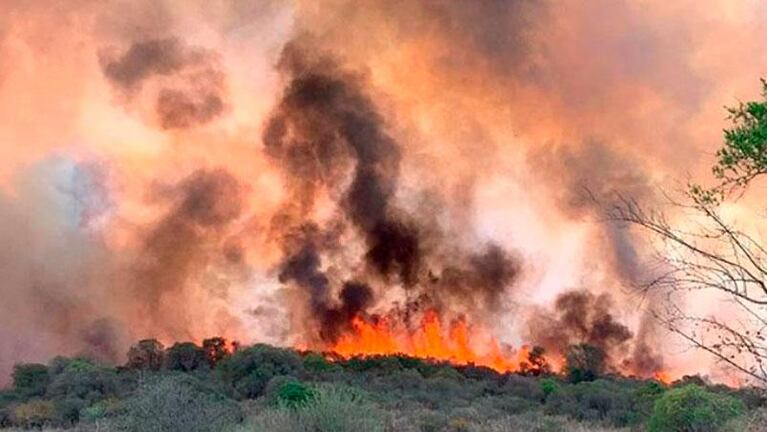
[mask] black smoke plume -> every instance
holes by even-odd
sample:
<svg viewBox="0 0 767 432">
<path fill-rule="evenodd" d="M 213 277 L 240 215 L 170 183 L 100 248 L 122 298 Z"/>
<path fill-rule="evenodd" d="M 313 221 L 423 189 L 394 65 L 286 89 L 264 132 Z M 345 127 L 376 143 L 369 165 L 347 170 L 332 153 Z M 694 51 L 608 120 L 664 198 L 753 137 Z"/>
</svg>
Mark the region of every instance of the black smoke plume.
<svg viewBox="0 0 767 432">
<path fill-rule="evenodd" d="M 153 103 L 157 121 L 162 129 L 183 129 L 208 123 L 223 113 L 225 109 L 226 92 L 224 75 L 213 52 L 199 47 L 188 46 L 176 37 L 142 40 L 133 43 L 122 55 L 110 55 L 102 52 L 100 59 L 103 74 L 116 90 L 129 102 L 134 100 L 143 92 L 148 92 Z"/>
<path fill-rule="evenodd" d="M 401 155 L 400 145 L 387 133 L 385 121 L 371 99 L 362 76 L 343 69 L 331 57 L 313 54 L 300 40 L 286 46 L 279 67 L 288 79 L 284 92 L 266 126 L 263 140 L 267 153 L 280 162 L 292 200 L 272 223 L 282 232 L 285 257 L 279 268 L 279 280 L 299 288 L 308 301 L 309 310 L 319 326 L 318 337 L 327 342 L 334 342 L 355 316 L 368 317 L 367 309 L 375 303 L 375 291 L 370 284 L 376 282 L 387 288 L 398 283 L 411 295 L 406 301 L 426 302 L 428 307 L 440 307 L 450 304 L 449 299 L 465 300 L 482 307 L 497 306 L 500 294 L 516 277 L 520 267 L 507 252 L 494 244 L 475 254 L 447 247 L 444 236 L 434 226 L 427 229 L 418 214 L 409 214 L 397 206 L 394 197 L 397 190 Z M 362 255 L 363 268 L 354 270 L 353 282 L 334 281 L 325 270 L 328 265 L 346 265 L 336 261 L 335 252 L 342 249 L 342 237 L 347 239 L 350 234 L 361 240 L 365 249 Z M 323 190 L 333 197 L 340 212 L 339 218 L 325 227 L 318 227 L 310 217 L 317 194 Z"/>
<path fill-rule="evenodd" d="M 563 293 L 556 298 L 553 310 L 547 311 L 536 311 L 528 323 L 529 340 L 533 343 L 542 346 L 549 352 L 564 354 L 563 350 L 571 345 L 588 344 L 599 348 L 610 357 L 619 354 L 619 348 L 632 339 L 633 335 L 628 327 L 616 320 L 611 311 L 614 306 L 612 298 L 609 294 L 596 295 L 584 290 L 576 290 Z"/>
</svg>

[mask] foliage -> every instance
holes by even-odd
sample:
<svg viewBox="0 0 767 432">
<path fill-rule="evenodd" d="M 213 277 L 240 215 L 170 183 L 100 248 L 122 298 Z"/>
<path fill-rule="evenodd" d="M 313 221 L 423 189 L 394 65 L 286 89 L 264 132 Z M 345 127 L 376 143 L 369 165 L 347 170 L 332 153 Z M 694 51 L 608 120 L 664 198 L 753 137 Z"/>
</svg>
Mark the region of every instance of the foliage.
<svg viewBox="0 0 767 432">
<path fill-rule="evenodd" d="M 652 381 L 635 390 L 633 396 L 633 403 L 636 414 L 643 419 L 647 418 L 651 415 L 657 400 L 660 397 L 666 392 L 666 388 L 658 382 Z"/>
<path fill-rule="evenodd" d="M 166 362 L 160 370 L 105 367 L 84 359 L 55 358 L 47 368 L 18 366 L 19 378 L 12 389 L 0 393 L 0 426 L 41 427 L 76 427 L 80 431 L 155 431 L 188 430 L 297 431 L 393 430 L 404 432 L 437 431 L 441 432 L 526 430 L 543 431 L 601 430 L 595 425 L 643 428 L 651 416 L 658 417 L 660 401 L 672 393 L 693 387 L 701 388 L 721 406 L 728 406 L 722 400 L 741 404 L 735 410 L 713 411 L 720 425 L 729 420 L 726 431 L 747 430 L 763 419 L 754 413 L 734 419 L 733 412 L 742 412 L 745 405 L 756 414 L 765 409 L 765 394 L 760 388 L 734 390 L 723 386 L 708 385 L 699 377 L 685 377 L 675 383 L 671 390 L 656 381 L 643 381 L 604 375 L 599 351 L 583 345 L 572 348 L 566 376 L 500 373 L 484 367 L 454 365 L 397 355 L 332 361 L 318 355 L 311 357 L 286 349 L 258 345 L 224 356 L 210 371 L 207 351 L 192 344 L 177 344 L 157 354 Z M 249 412 L 247 423 L 240 425 L 244 412 Z M 572 379 L 574 369 L 579 369 L 578 379 Z M 236 398 L 254 399 L 237 403 Z"/>
<path fill-rule="evenodd" d="M 569 347 L 566 357 L 567 362 L 566 369 L 569 381 L 573 383 L 578 383 L 582 381 L 592 381 L 602 375 L 605 365 L 605 354 L 600 348 L 586 344 L 580 344 Z"/>
<path fill-rule="evenodd" d="M 16 393 L 25 397 L 40 396 L 44 394 L 50 379 L 48 369 L 45 365 L 29 363 L 31 364 L 19 364 L 15 365 L 12 373 L 13 387 Z"/>
<path fill-rule="evenodd" d="M 116 372 L 111 369 L 77 361 L 70 364 L 60 373 L 54 377 L 45 394 L 47 398 L 58 399 L 74 398 L 85 400 L 90 404 L 107 397 L 120 395 L 120 381 Z"/>
<path fill-rule="evenodd" d="M 545 351 L 543 347 L 535 346 L 529 352 L 526 360 L 520 364 L 520 373 L 534 376 L 551 374 L 552 370 L 551 366 L 545 356 Z"/>
<path fill-rule="evenodd" d="M 215 368 L 218 363 L 230 355 L 230 353 L 227 347 L 227 339 L 220 337 L 212 337 L 214 338 L 203 339 L 202 348 L 205 354 L 210 367 Z"/>
<path fill-rule="evenodd" d="M 87 422 L 95 422 L 102 419 L 115 417 L 121 413 L 123 409 L 123 402 L 116 398 L 109 398 L 100 401 L 94 404 L 84 408 L 80 412 L 80 419 Z"/>
<path fill-rule="evenodd" d="M 161 369 L 164 363 L 165 352 L 162 344 L 155 339 L 146 339 L 140 341 L 129 349 L 128 356 L 128 360 L 126 367 L 130 369 L 145 370 L 151 370 L 156 371 Z"/>
<path fill-rule="evenodd" d="M 222 394 L 211 392 L 209 388 L 190 376 L 173 374 L 152 379 L 140 387 L 136 395 L 126 401 L 124 412 L 114 420 L 114 429 L 123 431 L 172 432 L 178 431 L 193 432 L 217 432 L 232 426 L 241 420 L 242 412 L 237 403 Z"/>
<path fill-rule="evenodd" d="M 190 342 L 186 342 L 175 344 L 166 351 L 165 358 L 165 367 L 170 370 L 184 371 L 186 372 L 210 367 L 208 355 L 204 349 Z"/>
<path fill-rule="evenodd" d="M 671 389 L 658 399 L 656 403 L 648 425 L 648 432 L 700 432 L 717 431 L 729 420 L 744 413 L 744 404 L 734 397 L 712 393 L 697 385 L 689 385 L 682 387 Z"/>
<path fill-rule="evenodd" d="M 329 386 L 323 386 L 310 402 L 299 406 L 294 409 L 283 408 L 262 412 L 250 420 L 242 430 L 252 432 L 355 432 L 361 431 L 370 432 L 384 431 L 385 422 L 383 412 L 370 402 L 358 391 L 349 388 Z"/>
<path fill-rule="evenodd" d="M 291 408 L 296 408 L 305 405 L 316 397 L 316 392 L 312 389 L 304 385 L 298 381 L 288 381 L 281 386 L 278 392 L 278 399 L 281 405 Z"/>
<path fill-rule="evenodd" d="M 231 385 L 244 398 L 254 398 L 262 395 L 269 380 L 274 376 L 287 375 L 298 376 L 303 373 L 303 364 L 297 354 L 293 351 L 260 344 L 240 351 L 220 362 L 217 368 L 223 380 Z"/>
<path fill-rule="evenodd" d="M 556 391 L 559 387 L 558 383 L 554 379 L 550 378 L 545 378 L 540 381 L 540 388 L 543 393 L 545 398 Z"/>
<path fill-rule="evenodd" d="M 321 355 L 316 353 L 309 353 L 303 357 L 303 365 L 306 370 L 311 373 L 320 373 L 331 372 L 337 370 L 339 366 L 337 366 L 326 359 Z"/>
<path fill-rule="evenodd" d="M 57 415 L 56 408 L 53 402 L 42 400 L 33 400 L 19 405 L 14 408 L 12 417 L 15 424 L 27 428 L 41 428 L 44 426 L 55 424 L 57 421 Z"/>
<path fill-rule="evenodd" d="M 728 108 L 732 126 L 724 130 L 724 146 L 717 151 L 717 162 L 713 169 L 714 175 L 720 180 L 723 187 L 744 187 L 755 177 L 767 172 L 767 81 L 762 80 L 762 100 L 742 103 L 735 107 Z"/>
</svg>

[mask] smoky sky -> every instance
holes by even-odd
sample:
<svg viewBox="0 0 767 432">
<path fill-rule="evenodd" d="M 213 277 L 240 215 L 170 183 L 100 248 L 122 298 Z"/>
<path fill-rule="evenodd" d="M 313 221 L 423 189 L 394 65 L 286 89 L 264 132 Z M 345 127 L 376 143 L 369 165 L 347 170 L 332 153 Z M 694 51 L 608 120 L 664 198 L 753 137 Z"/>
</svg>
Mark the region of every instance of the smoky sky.
<svg viewBox="0 0 767 432">
<path fill-rule="evenodd" d="M 586 342 L 606 347 L 614 364 L 625 361 L 627 370 L 653 370 L 670 363 L 650 321 L 622 290 L 650 273 L 639 237 L 605 220 L 602 211 L 620 195 L 654 204 L 656 184 L 687 173 L 709 172 L 707 159 L 721 142 L 725 106 L 758 95 L 763 60 L 753 56 L 764 40 L 765 5 L 714 0 L 705 8 L 669 7 L 668 2 L 578 1 L 477 0 L 472 2 L 341 0 L 320 1 L 86 0 L 41 0 L 0 4 L 0 187 L 1 291 L 0 320 L 0 376 L 17 360 L 43 361 L 53 355 L 87 352 L 105 361 L 123 355 L 129 339 L 159 337 L 169 346 L 174 340 L 213 336 L 217 332 L 257 340 L 266 333 L 247 311 L 270 311 L 262 321 L 276 343 L 335 340 L 356 316 L 373 321 L 377 313 L 408 320 L 396 311 L 436 310 L 445 321 L 464 313 L 469 323 L 485 323 L 500 339 L 516 340 L 516 329 L 536 324 L 556 337 L 535 332 L 533 340 L 557 352 L 557 343 Z M 573 286 L 584 288 L 544 308 L 541 321 L 521 322 L 533 299 L 553 298 Z M 50 158 L 67 159 L 63 172 Z"/>
<path fill-rule="evenodd" d="M 154 101 L 154 111 L 161 129 L 183 129 L 208 123 L 223 114 L 226 103 L 225 75 L 214 53 L 201 47 L 189 46 L 177 37 L 139 40 L 131 44 L 129 48 L 120 54 L 110 54 L 105 51 L 99 56 L 104 75 L 114 88 L 129 101 L 136 99 L 143 89 L 154 82 L 160 87 L 147 90 Z"/>
</svg>

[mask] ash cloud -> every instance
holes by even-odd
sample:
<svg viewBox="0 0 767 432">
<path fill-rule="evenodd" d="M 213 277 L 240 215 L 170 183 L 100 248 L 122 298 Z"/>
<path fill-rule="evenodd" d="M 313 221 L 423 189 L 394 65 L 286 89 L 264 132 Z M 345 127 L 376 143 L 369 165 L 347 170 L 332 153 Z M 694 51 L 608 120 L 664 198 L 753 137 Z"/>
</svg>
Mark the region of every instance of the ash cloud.
<svg viewBox="0 0 767 432">
<path fill-rule="evenodd" d="M 209 123 L 223 114 L 225 110 L 227 93 L 225 82 L 225 75 L 214 52 L 200 47 L 190 46 L 176 37 L 138 40 L 120 54 L 103 51 L 100 55 L 100 62 L 103 74 L 118 93 L 130 103 L 140 99 L 143 93 L 150 93 L 143 96 L 149 99 L 153 105 L 156 121 L 162 129 L 184 129 Z"/>
</svg>

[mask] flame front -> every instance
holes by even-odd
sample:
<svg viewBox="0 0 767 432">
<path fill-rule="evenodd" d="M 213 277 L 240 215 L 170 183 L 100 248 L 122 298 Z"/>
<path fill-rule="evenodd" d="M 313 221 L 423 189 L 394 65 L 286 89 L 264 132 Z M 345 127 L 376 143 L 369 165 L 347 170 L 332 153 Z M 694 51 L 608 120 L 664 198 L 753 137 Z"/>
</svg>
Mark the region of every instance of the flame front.
<svg viewBox="0 0 767 432">
<path fill-rule="evenodd" d="M 431 310 L 424 313 L 417 325 L 412 328 L 406 328 L 387 317 L 370 320 L 357 316 L 352 319 L 350 332 L 343 334 L 329 350 L 345 358 L 361 356 L 402 354 L 415 357 L 449 362 L 455 364 L 484 366 L 500 372 L 519 372 L 528 360 L 530 351 L 527 345 L 518 349 L 502 346 L 498 343 L 497 339 L 481 327 L 470 325 L 464 317 L 453 320 L 445 325 L 436 312 Z M 560 362 L 547 357 L 548 362 L 556 369 Z"/>
</svg>

